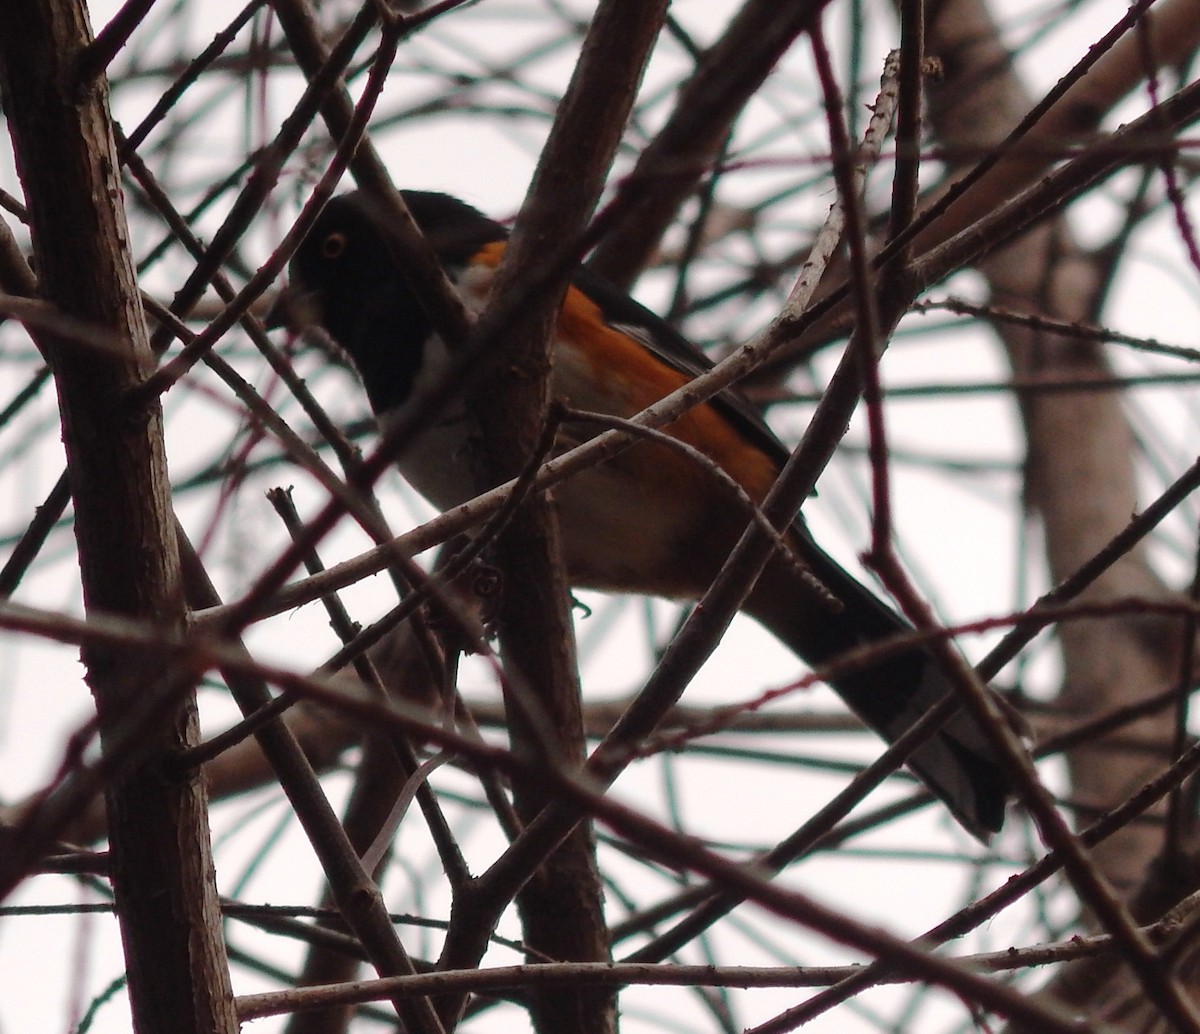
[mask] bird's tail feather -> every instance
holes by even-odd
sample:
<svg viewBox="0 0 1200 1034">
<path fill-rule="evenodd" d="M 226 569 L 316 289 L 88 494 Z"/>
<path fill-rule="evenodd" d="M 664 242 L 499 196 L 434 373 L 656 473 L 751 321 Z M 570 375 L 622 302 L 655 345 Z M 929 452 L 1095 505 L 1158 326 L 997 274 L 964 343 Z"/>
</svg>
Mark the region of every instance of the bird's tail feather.
<svg viewBox="0 0 1200 1034">
<path fill-rule="evenodd" d="M 840 609 L 816 598 L 813 588 L 803 586 L 799 574 L 781 564 L 769 566 L 746 608 L 752 615 L 810 665 L 818 667 L 855 648 L 912 631 L 907 623 L 811 542 L 805 542 L 804 561 L 809 570 L 841 604 Z M 908 764 L 970 832 L 985 841 L 1002 826 L 1006 804 L 1012 789 L 1011 780 L 975 719 L 961 710 L 909 758 Z M 888 654 L 878 665 L 831 678 L 830 684 L 862 720 L 890 743 L 954 690 L 929 649 L 914 647 Z"/>
</svg>

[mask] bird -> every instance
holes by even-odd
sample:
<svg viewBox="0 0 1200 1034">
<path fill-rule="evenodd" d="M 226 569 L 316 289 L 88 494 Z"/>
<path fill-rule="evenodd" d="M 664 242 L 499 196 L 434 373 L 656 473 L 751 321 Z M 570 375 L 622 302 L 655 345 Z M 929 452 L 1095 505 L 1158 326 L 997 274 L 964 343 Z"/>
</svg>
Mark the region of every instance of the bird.
<svg viewBox="0 0 1200 1034">
<path fill-rule="evenodd" d="M 708 458 L 708 465 L 660 442 L 644 440 L 553 488 L 571 587 L 694 601 L 707 589 L 749 521 L 744 497 L 761 504 L 790 453 L 744 396 L 729 389 L 688 412 L 663 430 Z M 454 367 L 453 358 L 406 279 L 401 248 L 387 216 L 369 194 L 358 189 L 330 199 L 289 261 L 288 280 L 267 317 L 269 327 L 302 330 L 315 325 L 350 359 L 382 429 L 411 418 Z M 580 264 L 558 313 L 551 352 L 551 393 L 574 409 L 628 419 L 713 365 L 704 353 L 657 315 Z M 811 667 L 819 668 L 852 649 L 912 633 L 907 621 L 818 546 L 799 515 L 784 536 L 791 555 L 770 561 L 742 609 Z M 1013 785 L 1008 769 L 977 720 L 961 708 L 908 759 L 908 765 L 971 834 L 985 842 L 1002 828 Z M 890 743 L 955 690 L 928 646 L 908 644 L 869 667 L 829 675 L 829 684 L 863 722 Z M 470 313 L 482 311 L 508 239 L 508 228 L 458 198 L 431 191 L 401 190 L 402 198 Z M 477 438 L 468 397 L 454 397 L 414 433 L 395 461 L 403 477 L 440 511 L 455 507 L 476 495 Z M 570 428 L 560 432 L 559 452 L 597 433 L 595 426 Z"/>
</svg>

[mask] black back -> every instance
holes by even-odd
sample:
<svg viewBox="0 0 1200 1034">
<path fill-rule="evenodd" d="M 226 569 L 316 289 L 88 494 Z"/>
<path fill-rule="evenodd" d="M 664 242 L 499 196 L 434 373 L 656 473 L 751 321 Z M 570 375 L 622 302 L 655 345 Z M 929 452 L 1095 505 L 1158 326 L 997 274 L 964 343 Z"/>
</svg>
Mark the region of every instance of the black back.
<svg viewBox="0 0 1200 1034">
<path fill-rule="evenodd" d="M 292 260 L 289 272 L 293 285 L 318 308 L 318 321 L 350 356 L 361 375 L 374 411 L 380 413 L 408 400 L 433 326 L 404 277 L 402 255 L 383 213 L 369 195 L 356 191 L 331 199 Z M 485 245 L 508 239 L 508 229 L 459 199 L 439 193 L 403 189 L 402 198 L 451 278 Z M 582 265 L 574 275 L 574 284 L 598 304 L 607 322 L 631 333 L 666 364 L 692 377 L 712 369 L 712 361 L 664 320 Z M 735 391 L 725 391 L 711 402 L 781 466 L 789 453 L 751 404 Z M 337 255 L 327 253 L 334 241 L 341 241 Z"/>
</svg>

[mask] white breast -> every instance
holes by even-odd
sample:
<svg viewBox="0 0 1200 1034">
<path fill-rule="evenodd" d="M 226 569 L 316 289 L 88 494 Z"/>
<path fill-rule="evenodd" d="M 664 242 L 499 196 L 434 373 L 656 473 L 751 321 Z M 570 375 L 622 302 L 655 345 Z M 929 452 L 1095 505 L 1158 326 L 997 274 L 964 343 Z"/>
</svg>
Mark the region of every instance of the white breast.
<svg viewBox="0 0 1200 1034">
<path fill-rule="evenodd" d="M 405 479 L 433 505 L 443 511 L 466 502 L 476 494 L 475 466 L 471 453 L 473 438 L 478 430 L 460 398 L 432 415 L 423 413 L 432 395 L 440 392 L 453 366 L 451 355 L 440 336 L 434 335 L 426 342 L 421 364 L 408 399 L 379 417 L 381 431 L 386 432 L 415 415 L 422 416 L 423 431 L 411 439 L 399 454 L 396 464 Z M 468 311 L 476 315 L 482 310 L 493 273 L 488 267 L 472 267 L 466 271 L 448 270 Z"/>
<path fill-rule="evenodd" d="M 422 411 L 428 404 L 432 392 L 438 392 L 451 366 L 449 354 L 439 336 L 428 341 L 422 367 L 414 383 L 414 389 L 405 402 L 380 416 L 380 431 L 387 433 L 413 416 L 423 416 L 423 430 L 406 443 L 395 461 L 404 478 L 438 509 L 447 510 L 475 496 L 474 466 L 470 452 L 476 427 L 460 399 L 441 411 L 426 415 Z"/>
</svg>

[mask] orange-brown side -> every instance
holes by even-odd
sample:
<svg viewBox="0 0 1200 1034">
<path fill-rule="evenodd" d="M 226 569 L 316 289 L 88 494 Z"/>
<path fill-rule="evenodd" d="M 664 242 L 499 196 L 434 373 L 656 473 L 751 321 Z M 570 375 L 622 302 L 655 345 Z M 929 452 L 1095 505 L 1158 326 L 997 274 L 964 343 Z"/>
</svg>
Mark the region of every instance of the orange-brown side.
<svg viewBox="0 0 1200 1034">
<path fill-rule="evenodd" d="M 578 288 L 570 287 L 558 319 L 559 337 L 576 345 L 575 351 L 590 363 L 589 373 L 598 393 L 621 405 L 606 407 L 604 411 L 629 418 L 687 383 L 689 377 L 658 358 L 638 341 L 607 323 L 600 307 Z M 708 456 L 738 483 L 757 504 L 763 500 L 780 469 L 772 458 L 742 436 L 737 427 L 706 402 L 694 407 L 664 430 Z M 504 250 L 505 242 L 495 242 L 482 248 L 474 260 L 488 266 L 498 266 Z M 586 400 L 568 400 L 584 408 Z"/>
</svg>

